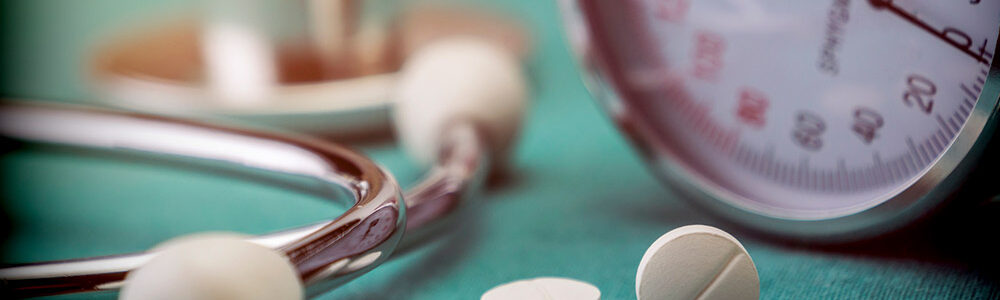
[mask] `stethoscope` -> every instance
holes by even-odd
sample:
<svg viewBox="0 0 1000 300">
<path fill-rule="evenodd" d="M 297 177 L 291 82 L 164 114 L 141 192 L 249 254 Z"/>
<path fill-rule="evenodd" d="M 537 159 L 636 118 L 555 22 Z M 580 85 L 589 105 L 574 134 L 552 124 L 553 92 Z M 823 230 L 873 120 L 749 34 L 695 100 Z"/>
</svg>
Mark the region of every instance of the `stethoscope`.
<svg viewBox="0 0 1000 300">
<path fill-rule="evenodd" d="M 517 131 L 526 103 L 527 89 L 517 57 L 491 40 L 461 35 L 430 43 L 409 57 L 394 84 L 393 121 L 405 149 L 420 163 L 431 166 L 421 181 L 405 193 L 389 173 L 367 157 L 341 146 L 311 137 L 236 128 L 158 115 L 46 104 L 7 103 L 0 108 L 0 134 L 16 141 L 56 145 L 171 161 L 179 160 L 200 167 L 225 170 L 277 186 L 285 187 L 342 202 L 347 197 L 348 210 L 333 220 L 246 239 L 253 243 L 279 251 L 290 263 L 311 296 L 343 284 L 383 263 L 398 246 L 415 242 L 407 237 L 420 236 L 457 211 L 482 180 L 492 163 L 501 161 Z M 4 291 L 20 297 L 119 289 L 127 283 L 126 276 L 158 255 L 158 248 L 146 252 L 9 266 L 0 269 Z M 284 90 L 276 94 L 295 97 L 295 90 Z"/>
<path fill-rule="evenodd" d="M 712 2 L 680 1 L 639 1 L 624 3 L 580 0 L 563 2 L 569 36 L 593 92 L 602 100 L 610 116 L 636 143 L 662 180 L 705 209 L 747 228 L 787 239 L 831 243 L 862 240 L 901 230 L 947 208 L 997 195 L 991 181 L 1000 105 L 1000 67 L 996 64 L 998 3 L 975 2 L 942 4 L 940 9 L 890 1 L 802 3 L 791 6 L 754 3 L 735 9 Z M 393 118 L 405 147 L 419 160 L 436 164 L 418 193 L 406 197 L 407 227 L 416 230 L 452 209 L 457 191 L 465 191 L 489 161 L 500 160 L 524 104 L 493 101 L 499 94 L 481 91 L 482 84 L 455 84 L 510 71 L 444 76 L 431 68 L 413 68 L 412 77 L 378 76 L 356 78 L 357 99 L 377 99 L 386 82 L 398 82 L 400 94 Z M 94 69 L 114 104 L 146 110 L 192 112 L 270 119 L 251 112 L 263 103 L 275 103 L 265 95 L 287 95 L 283 114 L 302 114 L 291 127 L 302 125 L 317 109 L 314 95 L 341 95 L 343 81 L 286 86 L 232 98 L 225 79 L 212 90 L 191 83 L 171 64 L 150 69 L 141 54 L 161 50 L 164 43 L 136 43 L 142 47 L 112 47 Z M 4 117 L 4 133 L 30 140 L 84 143 L 78 135 L 52 140 L 33 137 L 46 126 L 17 127 L 31 120 L 7 121 L 48 114 L 51 109 L 34 107 Z M 66 268 L 52 268 L 68 262 L 4 269 L 4 278 L 14 269 L 22 279 L 6 281 L 26 287 L 58 278 Z M 357 117 L 319 115 L 318 120 L 348 120 L 351 125 L 389 115 L 382 104 L 341 110 Z M 322 246 L 308 244 L 336 221 L 269 244 L 283 251 Z M 322 158 L 337 175 L 320 178 L 342 186 L 360 178 L 363 163 L 334 163 Z M 302 176 L 302 172 L 237 156 L 237 163 Z M 133 263 L 109 272 L 117 277 L 86 289 L 113 288 Z M 186 42 L 184 31 L 157 35 L 155 41 Z M 456 71 L 465 67 L 442 58 L 434 66 Z M 355 186 L 351 190 L 360 203 L 374 192 Z M 404 207 L 393 200 L 395 212 L 395 225 L 400 227 Z M 341 259 L 378 262 L 386 256 L 379 252 L 362 260 L 356 256 Z M 295 142 L 294 147 L 315 151 L 330 148 Z M 341 263 L 332 274 L 367 264 Z M 325 281 L 309 273 L 301 274 L 308 284 Z M 98 271 L 80 267 L 80 276 L 93 276 Z M 384 187 L 372 181 L 362 181 L 363 188 Z M 500 91 L 518 90 L 515 84 L 502 84 Z M 190 155 L 193 150 L 177 148 L 172 154 Z M 866 30 L 844 30 L 850 21 Z M 433 99 L 437 105 L 423 105 L 413 100 Z M 133 141 L 114 140 L 111 145 L 132 145 Z M 234 103 L 231 99 L 257 99 L 248 103 Z M 264 135 L 286 143 L 293 139 Z M 500 153 L 487 161 L 484 152 Z M 344 282 L 333 275 L 332 285 Z M 142 77 L 118 76 L 138 72 Z M 465 98 L 492 99 L 466 102 Z M 243 83 L 261 79 L 248 76 Z M 218 78 L 242 78 L 222 74 Z"/>
</svg>

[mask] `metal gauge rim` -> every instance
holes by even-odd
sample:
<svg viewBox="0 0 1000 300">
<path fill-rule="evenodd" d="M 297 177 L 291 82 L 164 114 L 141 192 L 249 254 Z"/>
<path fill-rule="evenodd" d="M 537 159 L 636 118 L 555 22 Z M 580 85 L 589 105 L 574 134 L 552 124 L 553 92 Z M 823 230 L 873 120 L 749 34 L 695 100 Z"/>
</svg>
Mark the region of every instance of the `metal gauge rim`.
<svg viewBox="0 0 1000 300">
<path fill-rule="evenodd" d="M 900 184 L 896 191 L 872 207 L 848 215 L 822 219 L 800 220 L 778 216 L 745 204 L 748 200 L 712 182 L 685 164 L 674 151 L 663 145 L 658 145 L 658 139 L 650 129 L 647 121 L 630 113 L 630 105 L 618 93 L 612 80 L 606 72 L 608 63 L 601 54 L 601 47 L 577 0 L 564 0 L 560 2 L 565 30 L 577 63 L 583 71 L 584 83 L 621 131 L 629 137 L 630 143 L 638 149 L 650 170 L 664 182 L 677 191 L 689 202 L 725 219 L 747 226 L 751 229 L 779 237 L 826 243 L 835 243 L 861 240 L 896 230 L 940 208 L 974 168 L 996 128 L 998 120 L 997 109 L 1000 102 L 1000 67 L 993 58 L 984 86 L 970 115 L 953 142 L 927 170 L 913 179 Z"/>
</svg>

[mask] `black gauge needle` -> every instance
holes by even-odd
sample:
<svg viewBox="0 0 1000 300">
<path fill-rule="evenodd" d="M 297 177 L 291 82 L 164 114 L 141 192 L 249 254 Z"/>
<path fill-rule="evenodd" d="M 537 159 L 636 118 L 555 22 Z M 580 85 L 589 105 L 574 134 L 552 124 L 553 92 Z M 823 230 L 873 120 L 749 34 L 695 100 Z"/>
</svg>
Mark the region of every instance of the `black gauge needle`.
<svg viewBox="0 0 1000 300">
<path fill-rule="evenodd" d="M 969 36 L 957 29 L 948 27 L 941 30 L 936 29 L 914 15 L 904 10 L 898 6 L 894 5 L 893 0 L 870 0 L 871 5 L 877 9 L 884 10 L 888 10 L 905 20 L 939 38 L 980 62 L 986 64 L 990 64 L 985 56 L 985 52 L 978 54 L 972 51 L 972 40 Z M 959 37 L 962 40 L 956 40 L 949 37 Z"/>
</svg>

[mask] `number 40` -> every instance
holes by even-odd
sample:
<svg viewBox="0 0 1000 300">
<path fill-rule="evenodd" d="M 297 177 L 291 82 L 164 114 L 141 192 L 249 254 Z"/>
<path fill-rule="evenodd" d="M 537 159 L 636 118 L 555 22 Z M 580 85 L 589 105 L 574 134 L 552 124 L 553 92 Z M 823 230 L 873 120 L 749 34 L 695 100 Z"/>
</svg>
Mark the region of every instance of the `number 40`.
<svg viewBox="0 0 1000 300">
<path fill-rule="evenodd" d="M 854 110 L 854 117 L 852 126 L 852 130 L 856 135 L 860 137 L 865 144 L 871 144 L 874 139 L 878 137 L 878 130 L 884 126 L 884 118 L 876 111 L 870 108 L 864 107 L 859 107 Z"/>
</svg>

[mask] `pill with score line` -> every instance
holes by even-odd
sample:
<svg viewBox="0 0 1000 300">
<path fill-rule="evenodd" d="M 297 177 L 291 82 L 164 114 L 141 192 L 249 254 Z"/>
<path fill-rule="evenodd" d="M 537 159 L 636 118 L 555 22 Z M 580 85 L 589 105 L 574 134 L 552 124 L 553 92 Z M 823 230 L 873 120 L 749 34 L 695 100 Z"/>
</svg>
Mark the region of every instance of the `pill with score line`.
<svg viewBox="0 0 1000 300">
<path fill-rule="evenodd" d="M 690 225 L 675 229 L 658 238 L 647 250 L 640 262 L 636 279 L 636 292 L 638 300 L 681 299 L 759 299 L 759 280 L 756 268 L 751 258 L 743 246 L 731 235 L 714 227 L 699 225 Z"/>
</svg>

